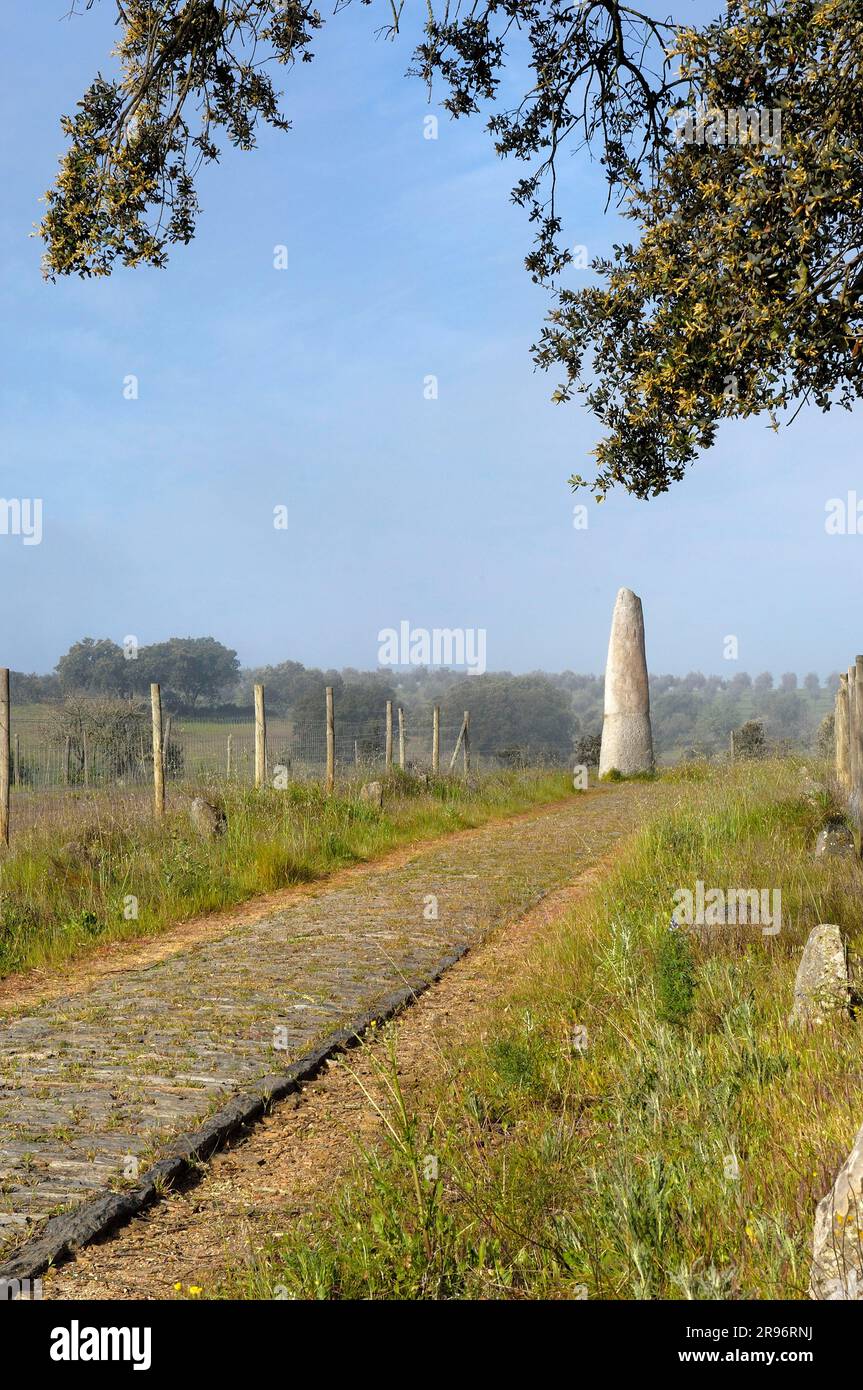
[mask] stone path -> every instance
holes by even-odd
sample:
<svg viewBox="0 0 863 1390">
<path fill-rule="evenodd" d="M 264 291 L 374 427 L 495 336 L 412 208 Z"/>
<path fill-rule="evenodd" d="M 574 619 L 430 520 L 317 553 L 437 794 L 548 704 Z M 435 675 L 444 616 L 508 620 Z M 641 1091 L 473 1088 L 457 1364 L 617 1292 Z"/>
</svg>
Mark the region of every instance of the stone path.
<svg viewBox="0 0 863 1390">
<path fill-rule="evenodd" d="M 625 784 L 574 798 L 571 803 L 444 840 L 395 866 L 384 863 L 343 885 L 322 883 L 318 892 L 303 894 L 272 915 L 151 964 L 123 971 L 18 1017 L 0 1016 L 0 1256 L 38 1232 L 47 1217 L 138 1176 L 171 1138 L 196 1126 L 238 1090 L 246 1091 L 394 989 L 426 977 L 454 946 L 486 933 L 497 922 L 518 916 L 547 891 L 569 882 L 622 835 L 632 831 L 661 788 L 648 784 Z"/>
</svg>

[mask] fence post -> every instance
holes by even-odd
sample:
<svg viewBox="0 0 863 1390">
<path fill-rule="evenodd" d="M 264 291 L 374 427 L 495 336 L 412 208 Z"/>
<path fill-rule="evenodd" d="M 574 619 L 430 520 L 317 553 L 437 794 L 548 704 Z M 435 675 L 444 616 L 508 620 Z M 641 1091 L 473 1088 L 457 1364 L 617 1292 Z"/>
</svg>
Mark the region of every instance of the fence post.
<svg viewBox="0 0 863 1390">
<path fill-rule="evenodd" d="M 465 776 L 470 772 L 470 716 L 469 711 L 465 711 L 463 727 L 464 731 L 463 746 L 463 769 Z"/>
<path fill-rule="evenodd" d="M 333 687 L 326 687 L 326 795 L 332 795 L 334 791 L 335 773 L 335 733 L 334 710 L 334 692 Z"/>
<path fill-rule="evenodd" d="M 71 736 L 67 735 L 65 739 L 64 748 L 64 785 L 68 786 L 70 782 L 71 746 Z"/>
<path fill-rule="evenodd" d="M 386 724 L 385 747 L 385 770 L 388 774 L 392 770 L 393 750 L 393 712 L 392 701 L 386 701 Z"/>
<path fill-rule="evenodd" d="M 465 733 L 465 724 L 463 720 L 452 756 L 449 765 L 449 771 L 451 772 L 455 765 L 462 746 Z"/>
<path fill-rule="evenodd" d="M 228 733 L 227 740 L 226 774 L 227 780 L 232 776 L 233 752 L 233 735 Z"/>
<path fill-rule="evenodd" d="M 405 717 L 403 708 L 399 706 L 398 711 L 399 745 L 399 767 L 404 772 L 406 764 L 406 738 Z"/>
<path fill-rule="evenodd" d="M 732 728 L 730 732 L 730 759 L 732 763 L 735 761 L 735 732 Z"/>
<path fill-rule="evenodd" d="M 160 686 L 158 683 L 151 683 L 152 733 L 153 753 L 154 797 L 154 811 L 156 819 L 160 819 L 164 816 L 165 804 L 161 700 Z"/>
<path fill-rule="evenodd" d="M 10 837 L 9 815 L 10 811 L 10 678 L 9 668 L 0 668 L 0 844 L 8 848 Z"/>
<path fill-rule="evenodd" d="M 255 787 L 260 789 L 266 784 L 266 729 L 265 692 L 263 684 L 255 684 L 254 689 L 255 721 Z"/>
<path fill-rule="evenodd" d="M 167 773 L 170 740 L 171 736 L 172 716 L 169 715 L 165 723 L 165 728 L 163 742 L 163 750 L 162 761 L 163 771 Z"/>
<path fill-rule="evenodd" d="M 852 819 L 856 819 L 856 808 L 854 804 L 858 775 L 857 703 L 856 698 L 856 666 L 848 667 L 847 678 L 848 682 L 849 724 L 849 766 L 850 770 L 849 809 L 852 814 Z"/>
<path fill-rule="evenodd" d="M 20 786 L 20 736 L 16 731 L 15 738 L 14 773 L 14 784 L 16 787 Z"/>
<path fill-rule="evenodd" d="M 835 774 L 840 791 L 847 795 L 850 790 L 850 738 L 849 723 L 848 678 L 847 674 L 841 674 L 836 694 L 834 721 L 835 751 Z"/>
<path fill-rule="evenodd" d="M 90 780 L 89 747 L 89 742 L 86 728 L 82 733 L 83 774 L 84 785 L 88 787 Z"/>
<path fill-rule="evenodd" d="M 432 771 L 435 775 L 439 774 L 440 766 L 440 706 L 435 705 L 433 711 L 432 755 Z"/>
<path fill-rule="evenodd" d="M 856 746 L 856 775 L 852 791 L 858 824 L 863 830 L 863 656 L 859 655 L 855 659 L 855 709 L 853 729 Z"/>
</svg>

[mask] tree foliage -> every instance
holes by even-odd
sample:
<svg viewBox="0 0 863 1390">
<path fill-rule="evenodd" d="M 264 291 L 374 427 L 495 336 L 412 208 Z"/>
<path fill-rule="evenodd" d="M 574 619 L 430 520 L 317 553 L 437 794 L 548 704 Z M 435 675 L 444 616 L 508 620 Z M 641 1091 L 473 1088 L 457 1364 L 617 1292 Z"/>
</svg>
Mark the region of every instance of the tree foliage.
<svg viewBox="0 0 863 1390">
<path fill-rule="evenodd" d="M 146 693 L 152 681 L 161 684 L 166 698 L 194 706 L 202 696 L 213 700 L 236 684 L 239 672 L 238 654 L 211 637 L 176 638 L 131 650 L 127 656 L 123 648 L 109 639 L 85 638 L 75 643 L 58 661 L 56 671 L 61 690 L 66 694 L 87 692 L 114 695 L 129 695 Z"/>
<path fill-rule="evenodd" d="M 782 410 L 810 400 L 825 411 L 836 401 L 847 407 L 861 395 L 863 255 L 861 155 L 863 14 L 856 0 L 733 0 L 724 19 L 703 31 L 679 31 L 676 44 L 689 85 L 688 106 L 725 115 L 725 135 L 710 121 L 702 144 L 684 137 L 666 151 L 653 179 L 632 168 L 625 214 L 639 225 L 640 240 L 615 247 L 613 258 L 594 263 L 603 283 L 577 291 L 562 289 L 537 351 L 541 366 L 566 368 L 558 399 L 580 392 L 604 427 L 595 486 L 600 497 L 617 482 L 641 498 L 665 491 L 702 449 L 712 446 L 721 420 L 766 414 L 775 427 Z M 781 141 L 728 140 L 728 111 L 781 112 Z"/>
<path fill-rule="evenodd" d="M 127 265 L 165 265 L 168 245 L 193 239 L 199 209 L 194 180 L 201 165 L 219 159 L 219 135 L 239 149 L 253 149 L 261 122 L 283 130 L 290 129 L 266 64 L 289 65 L 312 58 L 309 45 L 322 20 L 313 6 L 302 0 L 242 0 L 217 4 L 212 0 L 116 0 L 120 36 L 115 49 L 121 72 L 112 80 L 97 74 L 73 116 L 63 117 L 62 127 L 70 143 L 56 182 L 47 195 L 48 209 L 42 224 L 46 274 L 107 275 L 117 259 Z"/>
<path fill-rule="evenodd" d="M 553 307 L 534 350 L 537 364 L 560 375 L 555 400 L 582 399 L 603 427 L 592 479 L 575 472 L 573 486 L 591 485 L 600 500 L 616 484 L 645 499 L 669 489 L 728 419 L 765 415 L 772 425 L 805 402 L 848 407 L 861 395 L 863 255 L 861 152 L 863 23 L 860 0 L 731 0 L 715 23 L 660 22 L 623 0 L 428 0 L 426 23 L 411 71 L 443 89 L 443 104 L 454 118 L 483 114 L 497 154 L 525 166 L 512 191 L 535 231 L 526 267 L 553 295 Z M 46 274 L 108 275 L 115 263 L 164 265 L 171 243 L 190 241 L 199 211 L 194 180 L 201 164 L 218 158 L 220 140 L 250 150 L 261 124 L 290 128 L 270 69 L 308 60 L 321 17 L 308 0 L 117 0 L 119 77 L 97 77 L 64 127 L 69 142 L 43 223 Z M 579 290 L 565 282 L 573 266 L 560 209 L 561 155 L 587 147 L 602 161 L 610 188 L 639 234 L 592 264 L 599 281 Z M 781 137 L 765 143 L 748 118 L 751 113 L 780 113 Z M 682 111 L 710 116 L 699 137 L 680 136 Z M 382 0 L 392 36 L 398 32 L 402 0 Z M 513 69 L 519 98 L 508 106 Z"/>
</svg>

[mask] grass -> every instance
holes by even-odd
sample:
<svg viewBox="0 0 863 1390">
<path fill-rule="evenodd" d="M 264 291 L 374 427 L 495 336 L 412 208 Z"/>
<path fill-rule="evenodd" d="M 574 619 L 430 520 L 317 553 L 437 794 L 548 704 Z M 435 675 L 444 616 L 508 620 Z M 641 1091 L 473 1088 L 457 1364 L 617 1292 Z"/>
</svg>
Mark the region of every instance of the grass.
<svg viewBox="0 0 863 1390">
<path fill-rule="evenodd" d="M 515 987 L 476 1023 L 475 1044 L 429 1057 L 427 1077 L 408 1098 L 402 1089 L 392 1038 L 367 1050 L 377 1073 L 384 1141 L 358 1156 L 351 1174 L 284 1238 L 263 1249 L 253 1266 L 231 1272 L 221 1292 L 230 1297 L 470 1299 L 498 1298 L 755 1299 L 806 1297 L 814 1207 L 834 1180 L 863 1117 L 863 1055 L 859 1023 L 844 1015 L 808 1034 L 787 1027 L 799 947 L 817 922 L 838 922 L 859 949 L 861 871 L 857 861 L 814 860 L 816 831 L 834 808 L 791 761 L 680 770 L 676 804 L 651 820 L 589 901 L 544 936 Z M 779 888 L 782 894 L 782 930 L 774 937 L 744 927 L 701 933 L 671 929 L 675 890 L 709 886 Z"/>
<path fill-rule="evenodd" d="M 395 772 L 384 784 L 385 799 L 383 811 L 359 800 L 357 784 L 328 799 L 316 783 L 292 783 L 284 790 L 257 791 L 227 785 L 210 789 L 227 813 L 227 834 L 210 842 L 199 837 L 191 827 L 185 803 L 175 796 L 161 825 L 142 815 L 140 806 L 96 791 L 79 802 L 69 794 L 65 817 L 21 832 L 0 864 L 0 977 L 35 966 L 54 965 L 86 953 L 103 942 L 153 934 L 176 922 L 241 903 L 255 895 L 319 878 L 348 864 L 370 860 L 398 846 L 472 826 L 572 794 L 569 774 L 539 770 L 488 775 L 469 783 L 443 776 L 427 788 L 419 780 Z"/>
</svg>

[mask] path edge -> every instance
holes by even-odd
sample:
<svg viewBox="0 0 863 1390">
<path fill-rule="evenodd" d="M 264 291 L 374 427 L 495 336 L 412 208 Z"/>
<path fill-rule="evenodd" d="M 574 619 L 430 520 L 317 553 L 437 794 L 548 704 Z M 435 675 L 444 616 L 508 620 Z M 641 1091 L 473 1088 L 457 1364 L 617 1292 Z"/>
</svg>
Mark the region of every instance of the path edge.
<svg viewBox="0 0 863 1390">
<path fill-rule="evenodd" d="M 349 1023 L 326 1037 L 319 1045 L 281 1072 L 263 1077 L 256 1088 L 236 1095 L 194 1131 L 177 1137 L 164 1157 L 153 1164 L 134 1188 L 121 1193 L 110 1192 L 82 1202 L 69 1211 L 50 1218 L 42 1232 L 19 1247 L 8 1260 L 0 1264 L 0 1282 L 37 1278 L 51 1267 L 72 1258 L 80 1248 L 112 1233 L 159 1200 L 169 1186 L 195 1175 L 197 1168 L 239 1131 L 259 1121 L 272 1105 L 299 1091 L 302 1085 L 312 1080 L 333 1057 L 360 1044 L 369 1028 L 390 1021 L 418 998 L 481 941 L 465 942 L 439 961 L 430 974 L 389 994 L 374 1008 L 354 1017 Z"/>
</svg>

